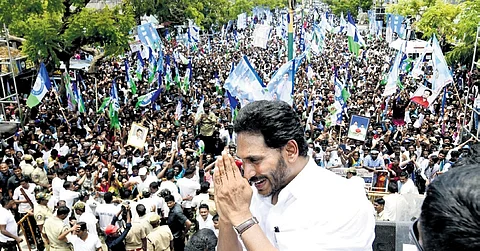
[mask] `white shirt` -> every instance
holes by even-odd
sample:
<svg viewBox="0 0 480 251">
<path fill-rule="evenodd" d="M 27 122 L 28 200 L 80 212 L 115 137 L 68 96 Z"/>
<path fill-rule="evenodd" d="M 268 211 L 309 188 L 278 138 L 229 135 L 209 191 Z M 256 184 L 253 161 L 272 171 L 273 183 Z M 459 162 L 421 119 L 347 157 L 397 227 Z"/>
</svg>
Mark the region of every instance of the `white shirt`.
<svg viewBox="0 0 480 251">
<path fill-rule="evenodd" d="M 397 193 L 393 193 L 395 194 L 389 194 L 383 197 L 385 201 L 384 210 L 384 218 L 385 220 L 394 221 L 407 221 L 410 220 L 406 218 L 406 215 L 408 215 L 408 211 L 409 207 L 407 200 L 401 195 Z"/>
<path fill-rule="evenodd" d="M 0 205 L 0 225 L 5 225 L 6 231 L 16 236 L 17 236 L 17 232 L 18 228 L 17 229 L 17 224 L 13 215 L 10 210 L 8 210 L 4 208 Z M 11 238 L 4 235 L 0 233 L 0 242 L 14 241 L 15 240 Z"/>
<path fill-rule="evenodd" d="M 136 186 L 138 191 L 141 192 L 145 191 L 143 190 L 148 190 L 151 183 L 157 180 L 157 178 L 149 175 L 146 175 L 146 177 L 145 181 L 142 181 L 140 176 L 132 177 L 130 177 L 129 182 L 137 182 Z"/>
<path fill-rule="evenodd" d="M 406 182 L 404 184 L 399 181 L 398 180 L 399 193 L 403 195 L 408 194 L 419 194 L 417 187 L 416 187 L 413 182 L 409 177 Z"/>
<path fill-rule="evenodd" d="M 277 205 L 271 205 L 271 197 L 264 197 L 258 194 L 254 186 L 252 187 L 254 191 L 252 198 L 250 209 L 253 215 L 259 220 L 259 224 L 269 240 L 277 249 L 284 251 L 311 250 L 340 250 L 359 251 L 372 250 L 372 245 L 374 238 L 375 219 L 371 211 L 371 204 L 365 196 L 365 190 L 361 189 L 353 183 L 325 169 L 318 168 L 312 158 L 299 174 L 279 193 Z M 338 188 L 334 194 L 330 192 L 332 187 Z M 278 231 L 274 232 L 276 227 Z"/>
<path fill-rule="evenodd" d="M 201 188 L 200 187 L 200 183 L 196 182 L 191 179 L 185 177 L 180 179 L 177 182 L 177 186 L 179 187 L 180 191 L 180 195 L 184 198 L 191 195 L 192 199 L 196 195 L 196 191 Z M 183 200 L 182 203 L 183 208 L 191 208 L 191 200 Z"/>
<path fill-rule="evenodd" d="M 201 216 L 202 215 L 197 215 L 196 219 L 198 222 L 199 226 L 199 230 L 205 228 L 210 229 L 215 232 L 214 224 L 213 220 L 213 216 L 209 214 L 208 213 L 207 218 L 205 221 Z"/>
<path fill-rule="evenodd" d="M 54 196 L 58 202 L 60 195 L 60 191 L 65 190 L 63 187 L 65 180 L 63 180 L 57 177 L 55 177 L 52 181 L 53 198 Z"/>
<path fill-rule="evenodd" d="M 174 197 L 175 198 L 175 202 L 179 203 L 182 201 L 182 197 L 180 195 L 178 191 L 178 188 L 176 184 L 171 181 L 165 180 L 167 181 L 162 181 L 162 183 L 160 185 L 159 190 L 161 191 L 164 189 L 168 189 Z"/>
<path fill-rule="evenodd" d="M 94 215 L 92 213 L 84 212 L 83 214 L 79 216 L 78 221 L 79 222 L 85 222 L 87 226 L 87 228 L 89 235 L 91 234 L 95 236 L 98 236 L 96 225 L 98 221 Z"/>
<path fill-rule="evenodd" d="M 29 199 L 31 200 L 34 205 L 37 204 L 35 197 L 35 190 L 36 184 L 32 183 L 29 183 L 29 188 L 24 190 Z M 26 199 L 23 195 L 20 190 L 22 187 L 21 185 L 14 190 L 13 197 L 14 200 L 21 200 L 19 201 L 26 200 Z M 19 203 L 18 206 L 18 212 L 21 213 L 26 213 L 27 211 L 32 209 L 32 208 L 28 202 L 24 202 L 26 203 Z"/>
<path fill-rule="evenodd" d="M 113 218 L 121 209 L 121 207 L 113 204 L 99 204 L 97 207 L 95 212 L 99 219 L 99 225 L 101 230 L 105 232 L 105 229 L 111 222 Z"/>
<path fill-rule="evenodd" d="M 60 200 L 65 200 L 66 204 L 66 206 L 70 209 L 72 209 L 73 203 L 75 199 L 79 197 L 79 194 L 80 193 L 69 190 L 65 190 L 64 188 L 64 190 L 60 192 L 60 197 L 59 195 Z"/>
<path fill-rule="evenodd" d="M 66 238 L 67 238 L 68 242 L 72 244 L 75 251 L 95 251 L 99 248 L 103 246 L 102 245 L 98 237 L 98 236 L 89 233 L 87 237 L 84 242 L 82 239 L 81 239 L 76 235 L 68 234 Z"/>
<path fill-rule="evenodd" d="M 365 189 L 365 180 L 361 177 L 357 176 L 353 176 L 349 179 L 348 180 L 350 181 L 354 183 L 356 183 L 354 184 L 360 187 L 360 188 Z"/>
</svg>

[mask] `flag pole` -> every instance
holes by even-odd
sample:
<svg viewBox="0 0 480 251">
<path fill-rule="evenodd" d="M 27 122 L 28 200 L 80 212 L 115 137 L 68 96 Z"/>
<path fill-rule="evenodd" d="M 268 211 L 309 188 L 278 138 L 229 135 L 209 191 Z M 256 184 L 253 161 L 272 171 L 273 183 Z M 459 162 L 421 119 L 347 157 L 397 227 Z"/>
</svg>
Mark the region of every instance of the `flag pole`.
<svg viewBox="0 0 480 251">
<path fill-rule="evenodd" d="M 289 0 L 289 11 L 288 18 L 289 16 L 288 23 L 288 61 L 292 60 L 293 58 L 293 34 L 294 30 L 293 25 L 294 12 L 293 7 L 293 0 Z"/>
<path fill-rule="evenodd" d="M 70 129 L 70 124 L 67 122 L 69 122 L 64 112 L 64 110 L 59 99 L 58 94 L 54 89 L 53 87 L 52 90 L 54 93 L 57 101 L 60 108 L 59 110 L 60 110 L 64 118 L 67 123 L 68 128 Z"/>
<path fill-rule="evenodd" d="M 98 91 L 97 80 L 95 76 L 94 76 L 95 92 L 95 104 L 96 110 L 94 111 L 98 111 Z"/>
</svg>

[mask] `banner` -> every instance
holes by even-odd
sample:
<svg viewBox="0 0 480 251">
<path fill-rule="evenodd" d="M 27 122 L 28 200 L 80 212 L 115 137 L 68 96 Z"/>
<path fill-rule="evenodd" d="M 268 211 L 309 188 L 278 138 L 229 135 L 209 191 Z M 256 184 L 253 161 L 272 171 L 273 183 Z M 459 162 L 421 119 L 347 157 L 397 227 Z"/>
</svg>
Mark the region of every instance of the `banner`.
<svg viewBox="0 0 480 251">
<path fill-rule="evenodd" d="M 269 38 L 271 27 L 268 25 L 257 24 L 253 33 L 253 46 L 258 47 L 265 49 L 267 48 L 267 43 Z"/>
<path fill-rule="evenodd" d="M 352 115 L 348 131 L 348 136 L 349 138 L 361 141 L 365 141 L 369 125 L 370 119 L 366 117 L 356 115 Z"/>
<path fill-rule="evenodd" d="M 137 30 L 139 39 L 142 43 L 143 44 L 154 49 L 155 50 L 159 48 L 161 42 L 160 37 L 157 32 L 155 28 L 153 27 L 151 23 L 141 25 L 137 26 Z"/>
<path fill-rule="evenodd" d="M 229 91 L 231 95 L 239 99 L 242 105 L 258 100 L 271 100 L 271 96 L 264 86 L 262 81 L 252 67 L 249 62 L 246 56 L 244 56 L 239 63 L 235 68 L 229 75 L 225 82 L 224 86 L 225 90 Z"/>
</svg>

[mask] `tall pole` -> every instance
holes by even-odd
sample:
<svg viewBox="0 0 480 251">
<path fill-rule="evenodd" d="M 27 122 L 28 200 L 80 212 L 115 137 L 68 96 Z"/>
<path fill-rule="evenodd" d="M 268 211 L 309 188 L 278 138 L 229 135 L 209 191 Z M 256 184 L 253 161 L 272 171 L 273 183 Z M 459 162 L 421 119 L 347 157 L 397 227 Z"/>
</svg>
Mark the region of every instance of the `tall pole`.
<svg viewBox="0 0 480 251">
<path fill-rule="evenodd" d="M 293 0 L 289 0 L 289 6 L 288 32 L 288 59 L 289 61 L 293 59 L 293 42 L 294 44 L 293 38 L 293 34 L 294 30 L 293 26 L 294 20 L 293 22 L 294 17 Z"/>
</svg>

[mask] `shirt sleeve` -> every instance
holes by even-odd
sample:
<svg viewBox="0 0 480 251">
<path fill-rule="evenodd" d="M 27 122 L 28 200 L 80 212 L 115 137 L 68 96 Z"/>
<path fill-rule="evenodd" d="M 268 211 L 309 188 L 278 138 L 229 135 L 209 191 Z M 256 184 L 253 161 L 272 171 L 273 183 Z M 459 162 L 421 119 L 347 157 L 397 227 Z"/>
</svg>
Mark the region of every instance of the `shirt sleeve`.
<svg viewBox="0 0 480 251">
<path fill-rule="evenodd" d="M 184 225 L 187 220 L 188 220 L 187 217 L 182 213 L 184 212 L 178 211 L 176 210 L 175 214 L 178 219 L 180 223 L 180 224 Z"/>
<path fill-rule="evenodd" d="M 96 236 L 95 235 L 96 240 L 95 244 L 95 248 L 97 249 L 102 247 L 102 243 L 101 243 L 99 238 Z"/>
<path fill-rule="evenodd" d="M 18 200 L 19 200 L 20 194 L 19 189 L 15 189 L 13 194 L 13 198 L 11 199 Z"/>
</svg>

